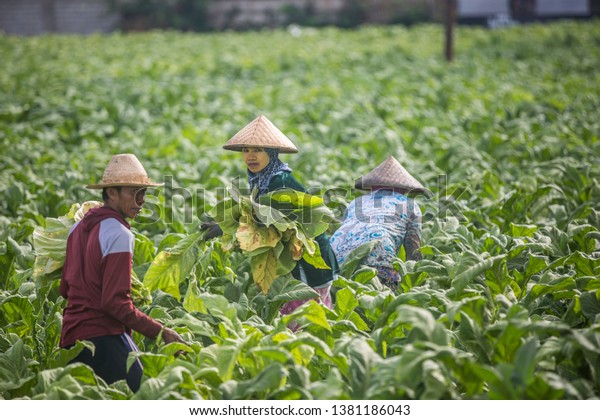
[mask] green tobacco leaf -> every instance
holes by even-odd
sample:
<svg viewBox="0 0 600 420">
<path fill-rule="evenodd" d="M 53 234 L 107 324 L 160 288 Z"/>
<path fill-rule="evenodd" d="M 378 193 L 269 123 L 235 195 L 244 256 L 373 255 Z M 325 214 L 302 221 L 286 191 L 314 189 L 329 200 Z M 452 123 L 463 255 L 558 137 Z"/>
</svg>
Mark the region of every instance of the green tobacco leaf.
<svg viewBox="0 0 600 420">
<path fill-rule="evenodd" d="M 157 377 L 151 378 L 142 382 L 139 391 L 130 399 L 137 400 L 161 400 L 184 399 L 199 399 L 218 398 L 220 393 L 211 393 L 206 386 L 198 384 L 197 379 L 199 377 L 206 378 L 198 367 L 190 363 L 179 360 L 174 364 L 170 364 L 163 369 Z"/>
<path fill-rule="evenodd" d="M 478 356 L 483 361 L 488 361 L 489 355 L 482 329 L 479 324 L 466 313 L 461 313 L 460 320 L 460 324 L 458 330 L 458 337 L 463 345 L 472 353 Z"/>
<path fill-rule="evenodd" d="M 281 212 L 275 208 L 268 206 L 259 204 L 255 202 L 252 202 L 253 215 L 263 224 L 268 227 L 274 227 L 280 232 L 285 232 L 286 230 L 294 228 L 295 223 L 289 219 Z"/>
<path fill-rule="evenodd" d="M 197 289 L 197 280 L 191 280 L 186 291 L 183 301 L 182 305 L 186 311 L 190 313 L 194 312 L 207 313 L 206 305 L 204 304 L 203 300 L 198 297 L 200 293 Z"/>
<path fill-rule="evenodd" d="M 538 348 L 538 344 L 536 339 L 530 339 L 518 349 L 515 355 L 514 362 L 514 370 L 511 379 L 515 385 L 525 387 L 533 381 L 533 377 L 536 366 L 536 356 Z"/>
<path fill-rule="evenodd" d="M 157 252 L 167 251 L 176 246 L 178 242 L 179 242 L 187 236 L 185 234 L 177 233 L 170 233 L 163 236 L 157 248 Z"/>
<path fill-rule="evenodd" d="M 368 256 L 379 241 L 370 241 L 372 242 L 365 243 L 356 248 L 350 252 L 344 261 L 340 266 L 340 275 L 346 278 L 350 278 L 361 261 L 367 256 Z"/>
<path fill-rule="evenodd" d="M 572 290 L 577 287 L 576 283 L 572 277 L 567 275 L 565 276 L 560 276 L 554 273 L 545 272 L 538 281 L 538 283 L 533 286 L 522 303 L 527 306 L 532 301 L 543 295 L 562 292 Z"/>
<path fill-rule="evenodd" d="M 242 250 L 249 252 L 264 248 L 274 248 L 281 239 L 281 234 L 278 230 L 271 226 L 259 226 L 253 223 L 249 224 L 245 223 L 240 223 L 236 233 L 236 237 Z"/>
<path fill-rule="evenodd" d="M 457 261 L 456 266 L 452 267 L 454 276 L 451 283 L 453 288 L 460 293 L 461 292 L 480 275 L 489 270 L 497 264 L 506 259 L 506 254 L 488 257 L 483 257 L 470 251 L 465 251 Z"/>
<path fill-rule="evenodd" d="M 3 326 L 3 331 L 15 333 L 21 337 L 30 337 L 36 325 L 36 318 L 34 315 L 34 309 L 32 304 L 27 297 L 15 296 L 11 296 L 2 302 L 2 318 L 5 318 L 8 323 L 7 325 Z"/>
<path fill-rule="evenodd" d="M 231 236 L 235 236 L 237 230 L 238 224 L 239 219 L 241 215 L 239 209 L 239 205 L 235 204 L 226 215 L 225 219 L 221 222 L 219 224 L 224 233 Z"/>
<path fill-rule="evenodd" d="M 352 313 L 351 313 L 348 319 L 355 325 L 358 330 L 363 331 L 370 331 L 370 327 L 368 325 L 361 317 L 358 313 L 354 312 Z"/>
<path fill-rule="evenodd" d="M 169 356 L 165 355 L 146 352 L 129 352 L 127 360 L 127 369 L 130 369 L 133 364 L 139 360 L 142 363 L 144 375 L 148 376 L 152 378 L 157 377 L 164 369 L 173 356 Z"/>
<path fill-rule="evenodd" d="M 225 234 L 234 237 L 238 227 L 239 221 L 241 215 L 240 210 L 240 206 L 232 200 L 223 200 L 216 205 L 208 214 L 217 222 Z"/>
<path fill-rule="evenodd" d="M 87 201 L 82 204 L 74 203 L 67 214 L 58 218 L 45 218 L 45 227 L 36 226 L 32 235 L 36 257 L 34 265 L 34 278 L 39 278 L 55 272 L 63 267 L 66 255 L 66 248 L 69 231 L 75 222 L 79 221 L 90 209 L 100 207 L 103 203 L 96 201 Z"/>
<path fill-rule="evenodd" d="M 287 248 L 289 249 L 291 258 L 296 261 L 300 260 L 302 257 L 304 248 L 302 242 L 296 234 L 296 229 L 290 229 L 285 232 L 282 240 L 287 242 Z M 286 238 L 287 235 L 290 238 Z"/>
<path fill-rule="evenodd" d="M 317 297 L 320 295 L 314 289 L 304 283 L 289 276 L 284 277 L 280 277 L 273 283 L 268 295 L 270 301 L 275 302 L 286 302 L 296 300 L 303 300 Z"/>
<path fill-rule="evenodd" d="M 220 388 L 222 391 L 225 399 L 251 399 L 264 398 L 265 395 L 278 389 L 284 384 L 287 376 L 287 372 L 284 367 L 277 363 L 272 363 L 254 378 L 244 381 L 237 382 L 232 380 L 222 384 Z"/>
<path fill-rule="evenodd" d="M 51 258 L 57 260 L 62 260 L 64 263 L 64 259 L 66 252 L 66 242 L 69 230 L 74 223 L 73 219 L 62 218 L 58 219 L 46 219 L 46 228 L 36 227 L 33 234 L 33 240 L 34 246 L 37 255 Z"/>
<path fill-rule="evenodd" d="M 318 244 L 311 238 L 307 234 L 301 225 L 297 225 L 295 229 L 295 234 L 298 240 L 302 242 L 304 249 L 304 253 L 308 252 L 310 255 L 314 254 L 316 248 L 318 248 Z"/>
<path fill-rule="evenodd" d="M 103 380 L 95 375 L 91 367 L 78 363 L 61 368 L 57 368 L 43 371 L 38 374 L 37 383 L 33 390 L 38 398 L 51 399 L 74 399 L 81 398 L 88 393 L 88 398 L 103 399 L 110 399 L 111 395 L 107 394 L 101 392 L 98 386 L 106 386 Z M 123 393 L 121 397 L 126 397 Z"/>
<path fill-rule="evenodd" d="M 327 231 L 329 224 L 335 220 L 333 212 L 327 207 L 323 205 L 315 208 L 305 208 L 296 210 L 292 213 L 296 216 L 296 219 L 303 227 L 306 233 L 311 237 L 315 237 Z"/>
<path fill-rule="evenodd" d="M 331 269 L 324 260 L 321 255 L 320 248 L 316 242 L 311 239 L 314 243 L 314 251 L 312 254 L 308 252 L 305 247 L 305 251 L 303 254 L 302 258 L 307 262 L 316 268 L 321 269 Z"/>
<path fill-rule="evenodd" d="M 550 185 L 546 185 L 544 186 L 540 186 L 532 193 L 528 194 L 516 190 L 512 192 L 504 203 L 502 210 L 503 217 L 507 224 L 514 223 L 513 221 L 523 220 L 528 212 L 535 202 L 548 195 L 554 190 L 554 186 Z"/>
<path fill-rule="evenodd" d="M 61 367 L 65 367 L 72 360 L 85 348 L 89 349 L 93 354 L 95 350 L 95 347 L 93 343 L 89 341 L 77 341 L 73 346 L 67 349 L 60 348 L 53 358 L 49 364 L 51 368 Z"/>
<path fill-rule="evenodd" d="M 254 281 L 262 290 L 263 294 L 267 294 L 270 288 L 277 276 L 277 271 L 278 263 L 277 256 L 273 248 L 269 248 L 260 254 L 252 256 L 250 262 Z"/>
<path fill-rule="evenodd" d="M 206 314 L 208 313 L 220 319 L 226 319 L 239 324 L 237 317 L 237 311 L 234 305 L 225 298 L 224 296 L 206 293 L 197 293 L 196 283 L 195 282 L 191 282 L 185 297 L 183 305 L 188 312 L 198 312 Z"/>
<path fill-rule="evenodd" d="M 91 200 L 93 201 L 87 201 L 81 204 L 76 203 L 72 205 L 70 210 L 66 217 L 71 218 L 76 222 L 80 221 L 85 215 L 89 210 L 103 206 L 105 203 L 98 201 Z"/>
<path fill-rule="evenodd" d="M 377 276 L 377 270 L 374 268 L 365 266 L 357 271 L 353 274 L 352 279 L 354 281 L 361 284 L 365 284 L 375 277 Z"/>
<path fill-rule="evenodd" d="M 588 276 L 596 276 L 600 275 L 600 258 L 591 258 L 579 251 L 577 251 L 568 257 L 564 264 L 573 264 L 576 268 L 579 275 Z"/>
<path fill-rule="evenodd" d="M 327 320 L 325 312 L 322 306 L 314 300 L 310 300 L 298 308 L 291 314 L 287 315 L 282 318 L 283 323 L 287 325 L 292 321 L 297 320 L 304 318 L 311 323 L 319 326 L 327 330 L 327 331 L 331 331 L 331 328 Z"/>
<path fill-rule="evenodd" d="M 223 381 L 227 381 L 232 378 L 234 369 L 239 355 L 241 350 L 241 346 L 225 345 L 219 346 L 217 357 L 217 366 L 219 374 Z"/>
<path fill-rule="evenodd" d="M 30 382 L 35 378 L 35 369 L 40 363 L 27 356 L 27 354 L 24 343 L 22 339 L 19 339 L 3 353 L 0 353 L 0 395 L 2 395 L 7 399 L 11 397 L 9 391 L 18 390 Z"/>
<path fill-rule="evenodd" d="M 264 195 L 260 197 L 261 204 L 270 205 L 272 201 L 280 203 L 288 203 L 297 208 L 303 208 L 307 207 L 310 208 L 320 206 L 324 204 L 322 199 L 320 197 L 288 188 L 283 188 Z"/>
<path fill-rule="evenodd" d="M 592 322 L 596 319 L 597 315 L 600 314 L 600 302 L 597 296 L 597 292 L 586 292 L 581 294 L 579 298 L 582 312 L 585 317 Z"/>
<path fill-rule="evenodd" d="M 355 293 L 350 289 L 346 287 L 340 290 L 338 290 L 335 296 L 336 300 L 335 306 L 335 310 L 338 314 L 340 319 L 348 319 L 358 305 L 359 303 L 358 299 L 355 297 Z"/>
<path fill-rule="evenodd" d="M 34 265 L 34 277 L 38 278 L 56 271 L 63 267 L 66 254 L 66 247 L 68 232 L 74 221 L 67 219 L 60 220 L 55 219 L 51 221 L 47 219 L 47 228 L 36 227 L 33 234 L 34 249 L 36 250 L 36 259 Z"/>
<path fill-rule="evenodd" d="M 203 336 L 212 338 L 217 339 L 217 335 L 209 323 L 201 320 L 196 317 L 189 314 L 185 314 L 185 315 L 177 320 L 177 325 L 184 326 L 192 333 L 197 336 Z"/>
<path fill-rule="evenodd" d="M 511 236 L 516 237 L 534 237 L 534 233 L 538 230 L 538 226 L 534 225 L 522 225 L 518 224 L 510 223 L 510 230 Z"/>
<path fill-rule="evenodd" d="M 226 197 L 224 200 L 218 202 L 207 214 L 215 221 L 219 224 L 227 220 L 233 219 L 237 221 L 239 219 L 239 207 L 236 202 Z M 237 208 L 236 212 L 231 211 L 233 208 Z M 234 218 L 232 217 L 234 213 L 238 216 Z"/>
<path fill-rule="evenodd" d="M 152 262 L 155 256 L 155 248 L 153 242 L 149 238 L 133 229 L 132 230 L 135 236 L 133 262 L 134 267 L 137 266 Z"/>
<path fill-rule="evenodd" d="M 294 361 L 294 357 L 290 352 L 285 349 L 280 348 L 272 346 L 267 346 L 263 347 L 260 347 L 250 350 L 249 353 L 260 359 L 267 359 L 265 364 L 267 365 L 273 362 L 284 364 Z"/>
<path fill-rule="evenodd" d="M 436 321 L 432 314 L 425 309 L 406 305 L 401 305 L 396 309 L 397 317 L 391 325 L 404 324 L 410 327 L 410 331 L 407 338 L 409 342 L 414 342 L 418 341 L 431 342 L 441 346 L 447 345 L 449 341 L 448 335 L 442 324 Z"/>
<path fill-rule="evenodd" d="M 139 279 L 136 273 L 133 269 L 131 272 L 131 286 L 130 293 L 132 300 L 136 306 L 140 306 L 150 304 L 152 301 L 152 296 L 150 290 L 144 286 L 144 285 Z"/>
<path fill-rule="evenodd" d="M 346 343 L 347 348 L 343 350 L 347 352 L 349 364 L 348 367 L 348 377 L 352 392 L 352 399 L 366 399 L 369 390 L 377 380 L 376 375 L 373 375 L 377 366 L 381 360 L 381 356 L 377 354 L 364 338 L 360 337 L 354 337 Z"/>
<path fill-rule="evenodd" d="M 160 289 L 178 299 L 180 299 L 179 284 L 184 281 L 191 271 L 197 260 L 198 254 L 198 245 L 203 237 L 203 232 L 198 232 L 188 236 L 181 240 L 169 251 L 161 251 L 154 260 L 148 269 L 144 277 L 143 283 L 145 287 L 152 291 Z"/>
<path fill-rule="evenodd" d="M 282 249 L 278 257 L 277 274 L 276 272 L 277 277 L 284 276 L 290 273 L 297 265 L 297 261 L 294 257 L 293 253 L 297 250 L 291 251 L 289 245 L 291 241 Z"/>
<path fill-rule="evenodd" d="M 527 279 L 528 278 L 535 274 L 540 272 L 545 269 L 548 265 L 548 261 L 547 257 L 530 254 L 525 275 Z"/>
</svg>

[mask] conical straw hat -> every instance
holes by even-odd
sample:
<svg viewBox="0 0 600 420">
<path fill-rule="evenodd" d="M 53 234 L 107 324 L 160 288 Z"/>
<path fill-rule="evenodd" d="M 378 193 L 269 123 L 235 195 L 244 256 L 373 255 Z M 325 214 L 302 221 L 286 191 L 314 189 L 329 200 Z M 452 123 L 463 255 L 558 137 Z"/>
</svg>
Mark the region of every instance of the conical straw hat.
<svg viewBox="0 0 600 420">
<path fill-rule="evenodd" d="M 224 144 L 223 148 L 229 150 L 241 151 L 243 147 L 258 147 L 278 149 L 282 153 L 297 153 L 297 148 L 288 137 L 284 134 L 269 120 L 263 115 L 259 115 L 258 117 L 243 128 Z"/>
<path fill-rule="evenodd" d="M 380 165 L 366 175 L 356 180 L 355 187 L 359 189 L 368 190 L 372 187 L 390 187 L 399 189 L 405 192 L 422 192 L 431 195 L 431 192 L 425 188 L 422 184 L 413 177 L 408 172 L 394 157 L 390 156 Z"/>
<path fill-rule="evenodd" d="M 113 156 L 105 169 L 102 179 L 100 183 L 86 186 L 86 188 L 93 189 L 100 189 L 108 187 L 122 186 L 149 187 L 161 186 L 162 184 L 152 182 L 149 178 L 144 168 L 136 156 L 132 154 L 119 154 Z"/>
</svg>

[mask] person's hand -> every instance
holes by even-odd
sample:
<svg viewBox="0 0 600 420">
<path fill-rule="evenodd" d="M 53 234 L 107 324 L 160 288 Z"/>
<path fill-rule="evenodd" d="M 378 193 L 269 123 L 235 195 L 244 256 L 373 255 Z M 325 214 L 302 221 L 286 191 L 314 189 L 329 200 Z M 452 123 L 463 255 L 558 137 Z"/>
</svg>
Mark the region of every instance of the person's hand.
<svg viewBox="0 0 600 420">
<path fill-rule="evenodd" d="M 200 229 L 205 232 L 204 239 L 207 240 L 213 239 L 213 238 L 222 236 L 223 232 L 219 225 L 216 222 L 212 221 L 208 221 L 210 222 L 205 222 L 200 225 Z"/>
<path fill-rule="evenodd" d="M 175 342 L 178 342 L 186 344 L 182 337 L 175 331 L 173 329 L 165 327 L 162 332 L 162 336 L 165 343 L 167 344 Z"/>
<path fill-rule="evenodd" d="M 169 328 L 165 327 L 162 332 L 162 336 L 165 343 L 167 344 L 175 342 L 179 342 L 185 344 L 187 344 L 179 334 L 175 331 Z M 178 356 L 187 354 L 188 353 L 182 350 L 178 350 L 175 354 L 175 357 L 179 357 Z"/>
</svg>

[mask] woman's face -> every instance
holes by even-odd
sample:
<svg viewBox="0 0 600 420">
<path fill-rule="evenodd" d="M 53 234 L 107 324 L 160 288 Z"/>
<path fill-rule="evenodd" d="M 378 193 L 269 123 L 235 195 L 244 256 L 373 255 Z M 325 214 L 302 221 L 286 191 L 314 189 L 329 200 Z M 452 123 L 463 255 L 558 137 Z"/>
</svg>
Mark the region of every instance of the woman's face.
<svg viewBox="0 0 600 420">
<path fill-rule="evenodd" d="M 264 148 L 256 147 L 243 147 L 242 150 L 242 157 L 244 162 L 249 170 L 253 173 L 257 173 L 264 169 L 268 165 L 269 161 L 269 156 Z"/>
</svg>

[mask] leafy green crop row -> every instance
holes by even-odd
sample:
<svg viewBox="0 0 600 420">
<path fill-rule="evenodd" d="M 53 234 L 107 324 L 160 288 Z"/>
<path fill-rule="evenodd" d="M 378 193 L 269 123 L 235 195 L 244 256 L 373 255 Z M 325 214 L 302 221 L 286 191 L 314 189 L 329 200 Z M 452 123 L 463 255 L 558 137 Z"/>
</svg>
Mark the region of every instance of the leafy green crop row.
<svg viewBox="0 0 600 420">
<path fill-rule="evenodd" d="M 278 31 L 197 35 L 173 33 L 95 36 L 0 37 L 0 143 L 4 151 L 0 156 L 0 390 L 1 398 L 328 398 L 583 399 L 600 397 L 600 23 L 563 22 L 492 30 L 457 27 L 456 61 L 449 65 L 442 60 L 442 27 L 367 27 L 355 31 L 302 29 L 300 36 Z M 311 303 L 281 318 L 277 310 L 284 301 L 313 295 L 310 289 L 287 276 L 278 278 L 265 296 L 252 280 L 250 260 L 240 251 L 224 251 L 219 243 L 202 241 L 197 231 L 201 220 L 225 195 L 223 189 L 245 172 L 239 154 L 220 149 L 223 143 L 261 112 L 296 142 L 300 153 L 284 157 L 304 185 L 324 192 L 324 201 L 337 217 L 355 194 L 353 181 L 392 154 L 434 193 L 433 199 L 417 199 L 424 212 L 422 262 L 396 261 L 403 280 L 396 295 L 380 285 L 372 268 L 348 266 L 334 285 L 334 310 Z M 74 352 L 57 348 L 64 300 L 58 295 L 58 271 L 34 272 L 34 229 L 47 230 L 75 204 L 98 198 L 82 186 L 98 180 L 112 153 L 136 153 L 154 180 L 167 176 L 167 187 L 148 196 L 148 211 L 133 224 L 136 235 L 134 273 L 142 283 L 135 298 L 144 311 L 179 330 L 189 344 L 186 356 L 174 358 L 181 345 L 149 341 L 137 335 L 146 377 L 135 396 L 122 382 L 108 386 L 82 365 L 65 365 Z M 295 334 L 286 328 L 292 320 L 302 326 Z"/>
</svg>

